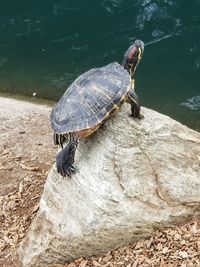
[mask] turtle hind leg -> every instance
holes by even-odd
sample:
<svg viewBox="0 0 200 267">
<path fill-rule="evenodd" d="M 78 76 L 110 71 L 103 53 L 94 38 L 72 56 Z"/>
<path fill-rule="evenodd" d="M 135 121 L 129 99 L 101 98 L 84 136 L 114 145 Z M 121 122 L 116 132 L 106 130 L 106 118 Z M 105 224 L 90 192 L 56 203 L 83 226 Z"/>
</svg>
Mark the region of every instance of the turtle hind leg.
<svg viewBox="0 0 200 267">
<path fill-rule="evenodd" d="M 78 138 L 76 137 L 72 134 L 70 134 L 70 139 L 68 144 L 67 144 L 65 148 L 64 148 L 57 154 L 56 159 L 56 164 L 58 173 L 60 173 L 64 178 L 67 174 L 67 176 L 71 176 L 71 174 L 75 172 L 74 161 L 75 153 L 78 143 Z"/>
</svg>

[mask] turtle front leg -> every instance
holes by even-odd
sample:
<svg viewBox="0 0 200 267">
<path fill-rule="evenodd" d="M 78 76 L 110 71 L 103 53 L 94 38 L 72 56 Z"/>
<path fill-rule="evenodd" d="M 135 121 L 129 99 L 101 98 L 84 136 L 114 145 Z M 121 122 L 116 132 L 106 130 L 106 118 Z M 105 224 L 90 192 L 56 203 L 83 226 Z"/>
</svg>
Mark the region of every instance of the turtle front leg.
<svg viewBox="0 0 200 267">
<path fill-rule="evenodd" d="M 64 178 L 67 174 L 67 176 L 71 176 L 71 174 L 75 172 L 74 161 L 75 153 L 78 143 L 78 139 L 75 135 L 71 134 L 70 135 L 70 139 L 68 143 L 65 148 L 64 148 L 57 154 L 56 159 L 56 164 L 58 173 L 60 173 Z"/>
<path fill-rule="evenodd" d="M 131 115 L 136 118 L 141 119 L 142 119 L 145 117 L 140 113 L 141 109 L 138 96 L 136 94 L 134 91 L 134 88 L 131 88 L 128 93 L 127 96 L 127 102 L 131 104 Z"/>
</svg>

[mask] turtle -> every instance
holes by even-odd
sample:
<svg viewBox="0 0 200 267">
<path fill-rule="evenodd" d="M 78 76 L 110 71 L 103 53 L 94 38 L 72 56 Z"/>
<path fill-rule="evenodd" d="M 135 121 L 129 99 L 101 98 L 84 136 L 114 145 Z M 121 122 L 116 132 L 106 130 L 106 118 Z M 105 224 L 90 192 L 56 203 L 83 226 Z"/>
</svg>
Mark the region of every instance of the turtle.
<svg viewBox="0 0 200 267">
<path fill-rule="evenodd" d="M 69 87 L 59 101 L 53 108 L 50 116 L 51 124 L 54 134 L 54 144 L 60 146 L 61 150 L 56 157 L 56 165 L 58 173 L 65 177 L 66 175 L 70 177 L 74 173 L 76 172 L 74 161 L 75 161 L 75 151 L 76 151 L 79 139 L 87 137 L 94 133 L 112 114 L 118 111 L 123 103 L 126 102 L 130 103 L 131 107 L 131 115 L 136 118 L 141 119 L 143 118 L 140 111 L 139 99 L 134 90 L 134 81 L 132 78 L 137 66 L 141 59 L 144 49 L 144 43 L 140 40 L 136 40 L 125 53 L 122 64 L 114 62 L 102 67 L 92 69 L 84 73 L 75 80 Z M 67 143 L 65 147 L 63 143 Z"/>
</svg>

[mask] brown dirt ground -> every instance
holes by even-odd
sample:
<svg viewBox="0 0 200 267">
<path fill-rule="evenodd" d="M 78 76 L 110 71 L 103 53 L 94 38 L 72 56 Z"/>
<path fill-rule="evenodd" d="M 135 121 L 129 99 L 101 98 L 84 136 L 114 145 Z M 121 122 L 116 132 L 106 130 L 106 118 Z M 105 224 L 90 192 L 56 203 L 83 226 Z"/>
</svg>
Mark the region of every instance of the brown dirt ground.
<svg viewBox="0 0 200 267">
<path fill-rule="evenodd" d="M 38 209 L 38 206 L 44 183 L 49 170 L 53 163 L 56 152 L 52 139 L 52 133 L 49 121 L 50 107 L 12 99 L 0 97 L 0 186 L 0 266 L 5 267 L 18 267 L 17 248 L 20 242 L 26 234 L 29 225 L 33 219 Z M 95 257 L 88 259 L 80 258 L 71 263 L 64 265 L 54 265 L 50 267 L 87 267 L 92 266 L 96 267 L 123 266 L 129 267 L 146 266 L 163 266 L 200 267 L 200 222 L 197 218 L 184 225 L 155 231 L 149 239 L 130 244 L 127 246 L 112 251 L 101 257 Z"/>
</svg>

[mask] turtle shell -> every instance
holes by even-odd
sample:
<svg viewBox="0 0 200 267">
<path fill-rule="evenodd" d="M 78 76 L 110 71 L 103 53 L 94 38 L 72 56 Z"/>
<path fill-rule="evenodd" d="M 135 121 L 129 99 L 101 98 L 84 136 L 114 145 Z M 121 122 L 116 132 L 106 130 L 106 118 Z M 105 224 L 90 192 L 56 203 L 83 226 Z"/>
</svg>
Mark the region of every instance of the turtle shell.
<svg viewBox="0 0 200 267">
<path fill-rule="evenodd" d="M 55 132 L 61 134 L 78 131 L 95 127 L 97 125 L 103 121 L 121 101 L 127 93 L 129 89 L 131 80 L 129 73 L 120 65 L 115 62 L 100 68 L 92 69 L 78 77 L 69 87 L 59 101 L 54 107 L 51 114 L 51 125 Z"/>
</svg>

